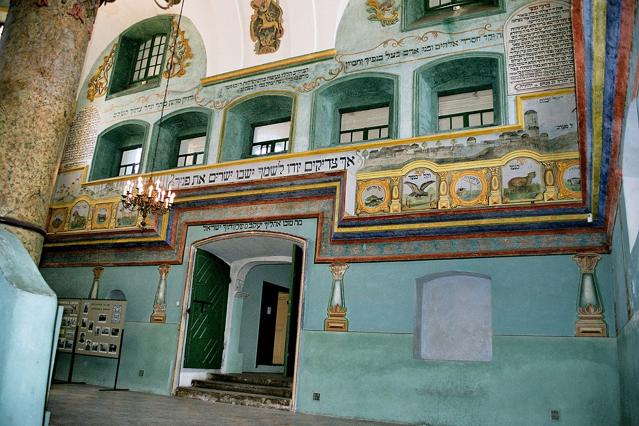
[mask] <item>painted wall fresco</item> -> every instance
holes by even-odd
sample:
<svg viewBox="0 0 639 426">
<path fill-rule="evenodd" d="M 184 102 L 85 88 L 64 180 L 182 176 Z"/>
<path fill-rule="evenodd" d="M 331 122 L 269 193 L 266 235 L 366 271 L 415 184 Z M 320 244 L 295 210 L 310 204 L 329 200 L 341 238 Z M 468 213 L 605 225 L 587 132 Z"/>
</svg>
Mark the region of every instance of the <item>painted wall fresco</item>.
<svg viewBox="0 0 639 426">
<path fill-rule="evenodd" d="M 193 106 L 209 108 L 212 112 L 207 148 L 209 162 L 218 157 L 223 142 L 222 138 L 227 107 L 240 99 L 280 91 L 295 97 L 295 120 L 291 143 L 294 153 L 156 172 L 154 176 L 178 192 L 178 205 L 181 191 L 201 191 L 213 187 L 229 195 L 243 188 L 238 183 L 259 187 L 277 179 L 297 180 L 324 173 L 345 173 L 336 207 L 340 214 L 333 219 L 379 216 L 401 213 L 407 215 L 447 210 L 453 212 L 482 208 L 569 203 L 575 206 L 583 200 L 576 108 L 571 60 L 554 63 L 548 53 L 565 58 L 573 58 L 568 3 L 559 0 L 533 1 L 506 2 L 504 8 L 480 16 L 443 25 L 438 22 L 405 32 L 391 22 L 399 12 L 399 2 L 368 2 L 365 7 L 353 1 L 347 6 L 337 34 L 336 52 L 322 52 L 272 68 L 265 66 L 204 79 L 205 49 L 196 29 L 187 19 L 179 30 L 172 26 L 178 37 L 178 61 L 164 68 L 172 75 L 166 103 L 162 104 L 163 87 L 107 100 L 95 94 L 107 77 L 113 45 L 107 48 L 81 93 L 75 126 L 79 129 L 68 142 L 55 192 L 48 232 L 54 234 L 77 231 L 59 223 L 66 209 L 68 216 L 80 196 L 91 204 L 84 230 L 113 230 L 135 226 L 137 219 L 117 206 L 126 177 L 87 182 L 96 136 L 116 123 L 132 119 L 147 122 L 152 130 L 164 106 L 164 115 Z M 497 84 L 502 85 L 503 121 L 497 126 L 415 136 L 414 121 L 418 112 L 409 85 L 418 83 L 413 75 L 426 64 L 483 54 L 497 55 L 503 63 Z M 382 72 L 398 79 L 397 139 L 336 145 L 312 152 L 315 91 L 342 79 L 368 75 Z M 530 67 L 546 70 L 535 74 Z M 513 209 L 512 217 L 522 215 Z"/>
</svg>

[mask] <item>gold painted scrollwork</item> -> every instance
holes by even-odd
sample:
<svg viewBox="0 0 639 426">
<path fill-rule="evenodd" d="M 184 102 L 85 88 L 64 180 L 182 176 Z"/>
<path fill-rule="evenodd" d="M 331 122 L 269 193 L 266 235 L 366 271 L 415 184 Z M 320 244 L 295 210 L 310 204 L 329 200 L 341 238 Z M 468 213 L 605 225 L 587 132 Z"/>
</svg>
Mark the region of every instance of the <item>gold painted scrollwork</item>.
<svg viewBox="0 0 639 426">
<path fill-rule="evenodd" d="M 189 39 L 185 36 L 185 31 L 178 26 L 177 20 L 174 19 L 172 23 L 172 41 L 169 46 L 167 55 L 168 59 L 166 68 L 162 74 L 164 78 L 183 77 L 186 73 L 186 69 L 190 64 L 189 60 L 193 58 L 193 54 L 189 43 Z"/>
<path fill-rule="evenodd" d="M 377 0 L 367 0 L 366 7 L 367 5 L 367 12 L 371 13 L 368 17 L 368 21 L 379 21 L 383 27 L 393 25 L 399 21 L 399 9 L 396 5 L 394 0 L 387 0 L 381 3 Z"/>
<path fill-rule="evenodd" d="M 109 53 L 103 57 L 103 61 L 89 81 L 87 91 L 87 99 L 92 102 L 97 98 L 105 95 L 107 91 L 109 83 L 109 73 L 113 66 L 113 60 L 117 45 L 118 44 L 114 43 Z"/>
<path fill-rule="evenodd" d="M 283 11 L 279 4 L 278 0 L 252 0 L 250 4 L 253 9 L 253 13 L 250 24 L 250 35 L 251 39 L 255 44 L 254 49 L 256 54 L 264 54 L 275 53 L 278 49 L 280 45 L 280 40 L 284 34 L 283 21 Z"/>
</svg>

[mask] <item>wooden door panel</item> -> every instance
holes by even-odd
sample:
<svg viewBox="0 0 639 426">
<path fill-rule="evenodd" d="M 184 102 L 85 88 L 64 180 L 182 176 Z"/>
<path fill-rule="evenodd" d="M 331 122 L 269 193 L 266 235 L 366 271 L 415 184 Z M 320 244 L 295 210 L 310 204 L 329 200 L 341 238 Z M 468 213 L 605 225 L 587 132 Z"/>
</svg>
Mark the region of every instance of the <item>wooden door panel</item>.
<svg viewBox="0 0 639 426">
<path fill-rule="evenodd" d="M 229 266 L 217 257 L 202 250 L 197 250 L 192 285 L 187 337 L 185 351 L 184 368 L 217 369 L 221 367 L 224 337 L 229 277 Z"/>
</svg>

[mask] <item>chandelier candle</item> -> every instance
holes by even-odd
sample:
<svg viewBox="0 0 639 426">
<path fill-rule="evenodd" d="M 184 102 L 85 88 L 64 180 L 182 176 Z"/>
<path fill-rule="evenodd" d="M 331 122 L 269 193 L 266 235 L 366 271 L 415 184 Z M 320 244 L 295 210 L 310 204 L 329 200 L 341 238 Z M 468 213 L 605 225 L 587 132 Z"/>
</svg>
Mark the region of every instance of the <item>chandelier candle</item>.
<svg viewBox="0 0 639 426">
<path fill-rule="evenodd" d="M 139 176 L 136 184 L 132 181 L 126 181 L 122 195 L 122 203 L 123 207 L 132 212 L 137 210 L 142 219 L 139 226 L 144 230 L 146 226 L 146 219 L 149 213 L 158 214 L 164 214 L 168 212 L 173 204 L 175 198 L 175 194 L 170 186 L 167 190 L 162 188 L 162 185 L 159 179 L 153 184 L 152 178 L 148 178 L 146 182 Z"/>
</svg>

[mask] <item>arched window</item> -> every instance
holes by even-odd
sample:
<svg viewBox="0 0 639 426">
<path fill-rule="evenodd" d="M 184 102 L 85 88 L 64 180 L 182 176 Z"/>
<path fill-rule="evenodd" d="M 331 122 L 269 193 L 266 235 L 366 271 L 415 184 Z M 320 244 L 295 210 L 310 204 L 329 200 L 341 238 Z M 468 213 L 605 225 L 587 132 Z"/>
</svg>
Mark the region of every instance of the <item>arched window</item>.
<svg viewBox="0 0 639 426">
<path fill-rule="evenodd" d="M 162 119 L 161 124 L 156 123 L 152 136 L 149 142 L 148 157 L 148 171 L 156 171 L 205 164 L 211 111 L 203 108 L 192 108 L 181 110 L 168 115 Z"/>
<path fill-rule="evenodd" d="M 102 132 L 98 137 L 91 167 L 90 180 L 95 180 L 134 174 L 141 172 L 141 163 L 143 147 L 147 137 L 148 127 L 148 123 L 136 120 L 120 123 Z"/>
<path fill-rule="evenodd" d="M 225 113 L 222 143 L 219 155 L 219 161 L 228 161 L 246 158 L 281 153 L 290 151 L 293 128 L 294 103 L 295 99 L 292 94 L 284 93 L 273 93 L 260 95 L 241 101 L 228 108 Z"/>
<path fill-rule="evenodd" d="M 417 107 L 415 113 L 415 135 L 422 135 L 466 129 L 498 125 L 504 122 L 505 109 L 503 75 L 503 60 L 500 54 L 499 55 L 466 56 L 454 59 L 448 59 L 425 65 L 416 71 L 415 76 Z"/>
<path fill-rule="evenodd" d="M 402 30 L 406 31 L 430 25 L 456 20 L 481 17 L 505 11 L 503 0 L 402 0 L 402 7 L 403 14 L 402 23 Z"/>
<path fill-rule="evenodd" d="M 112 96 L 116 94 L 127 94 L 159 86 L 161 75 L 165 60 L 165 55 L 171 30 L 171 16 L 160 16 L 145 20 L 129 28 L 120 36 L 117 46 L 117 51 L 109 89 L 108 96 Z"/>
<path fill-rule="evenodd" d="M 396 122 L 397 100 L 395 95 L 396 91 L 397 81 L 395 77 L 390 75 L 370 74 L 362 74 L 349 78 L 344 78 L 335 83 L 320 90 L 314 95 L 314 103 L 312 141 L 314 149 L 322 148 L 346 143 L 367 141 L 392 138 L 396 137 Z"/>
</svg>

